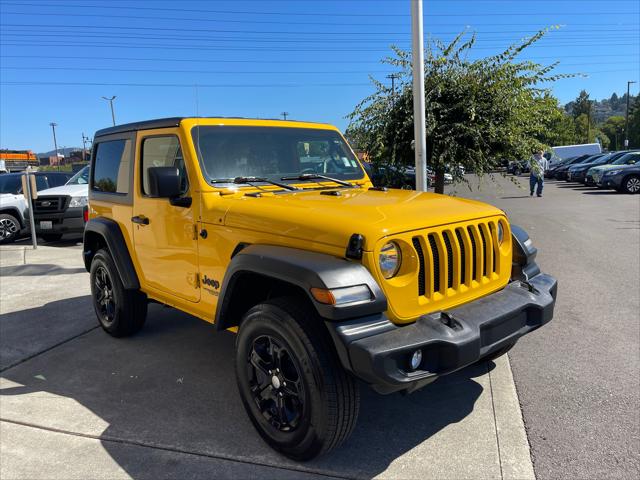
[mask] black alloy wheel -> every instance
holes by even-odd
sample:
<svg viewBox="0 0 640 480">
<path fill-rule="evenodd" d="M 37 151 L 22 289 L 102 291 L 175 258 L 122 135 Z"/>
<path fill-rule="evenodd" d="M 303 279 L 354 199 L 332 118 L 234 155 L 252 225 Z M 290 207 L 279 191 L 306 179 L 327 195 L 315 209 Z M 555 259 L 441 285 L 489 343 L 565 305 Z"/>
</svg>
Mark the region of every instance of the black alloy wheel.
<svg viewBox="0 0 640 480">
<path fill-rule="evenodd" d="M 301 377 L 298 362 L 285 342 L 270 335 L 264 335 L 255 339 L 248 356 L 246 370 L 253 400 L 264 418 L 276 429 L 282 432 L 293 432 L 299 425 L 304 413 L 305 399 L 304 387 Z"/>
<path fill-rule="evenodd" d="M 104 266 L 98 266 L 95 272 L 94 279 L 95 297 L 96 309 L 100 317 L 100 321 L 107 327 L 113 323 L 116 311 L 116 306 L 113 286 L 113 282 L 107 270 Z"/>
</svg>

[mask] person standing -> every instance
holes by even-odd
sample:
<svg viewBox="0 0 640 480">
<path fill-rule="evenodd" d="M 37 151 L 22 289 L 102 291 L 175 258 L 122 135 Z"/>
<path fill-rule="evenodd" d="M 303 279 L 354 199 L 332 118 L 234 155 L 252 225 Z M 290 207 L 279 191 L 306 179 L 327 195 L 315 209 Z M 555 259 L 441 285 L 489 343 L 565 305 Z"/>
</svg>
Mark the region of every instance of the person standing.
<svg viewBox="0 0 640 480">
<path fill-rule="evenodd" d="M 544 180 L 544 174 L 548 167 L 548 161 L 544 156 L 544 152 L 541 150 L 535 153 L 529 162 L 530 170 L 530 196 L 533 196 L 535 188 L 537 197 L 542 197 L 542 193 Z"/>
</svg>

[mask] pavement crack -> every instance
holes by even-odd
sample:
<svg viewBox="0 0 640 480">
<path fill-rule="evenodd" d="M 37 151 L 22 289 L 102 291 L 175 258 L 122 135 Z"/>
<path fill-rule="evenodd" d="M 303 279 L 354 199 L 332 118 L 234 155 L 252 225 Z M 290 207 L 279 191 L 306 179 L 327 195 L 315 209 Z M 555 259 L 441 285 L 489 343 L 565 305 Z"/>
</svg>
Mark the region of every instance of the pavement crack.
<svg viewBox="0 0 640 480">
<path fill-rule="evenodd" d="M 195 452 L 170 446 L 150 444 L 143 442 L 107 436 L 102 436 L 70 431 L 53 427 L 49 427 L 21 421 L 2 418 L 0 416 L 0 422 L 10 423 L 16 425 L 72 436 L 126 445 L 152 449 L 182 454 L 227 461 L 242 464 L 254 465 L 299 473 L 305 473 L 312 474 L 329 478 L 339 478 L 349 480 L 357 480 L 360 478 L 327 473 L 313 469 L 305 468 L 295 468 L 288 466 L 276 465 L 265 462 L 259 462 L 247 461 L 235 458 L 228 455 L 212 454 L 201 452 Z"/>
<path fill-rule="evenodd" d="M 488 379 L 489 377 L 490 394 L 493 416 L 494 428 L 496 439 L 497 450 L 500 469 L 500 476 L 501 480 L 504 480 L 504 475 L 501 454 L 501 449 L 497 423 L 494 396 L 492 381 L 491 370 L 487 364 Z"/>
<path fill-rule="evenodd" d="M 50 351 L 71 341 L 96 329 L 100 327 L 97 325 L 64 340 L 42 350 L 32 354 L 11 364 L 4 367 L 0 368 L 0 373 L 5 372 L 5 371 L 17 366 L 34 358 Z"/>
</svg>

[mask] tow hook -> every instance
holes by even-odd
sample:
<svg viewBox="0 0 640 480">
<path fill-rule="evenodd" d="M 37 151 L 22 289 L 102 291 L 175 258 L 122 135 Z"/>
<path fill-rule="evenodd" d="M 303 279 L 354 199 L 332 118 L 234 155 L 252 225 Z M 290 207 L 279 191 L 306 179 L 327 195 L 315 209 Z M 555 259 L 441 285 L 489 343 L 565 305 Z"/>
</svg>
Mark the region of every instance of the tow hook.
<svg viewBox="0 0 640 480">
<path fill-rule="evenodd" d="M 440 321 L 445 325 L 454 330 L 458 330 L 462 328 L 461 324 L 450 314 L 446 312 L 441 312 L 440 315 Z"/>
</svg>

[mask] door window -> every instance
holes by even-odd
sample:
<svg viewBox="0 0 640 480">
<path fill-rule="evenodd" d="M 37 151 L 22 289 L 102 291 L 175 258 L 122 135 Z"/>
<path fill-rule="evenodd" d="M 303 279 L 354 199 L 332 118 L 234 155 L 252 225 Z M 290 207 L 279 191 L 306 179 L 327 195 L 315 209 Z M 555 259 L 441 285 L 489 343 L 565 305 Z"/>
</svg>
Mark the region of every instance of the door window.
<svg viewBox="0 0 640 480">
<path fill-rule="evenodd" d="M 145 138 L 142 144 L 142 186 L 143 194 L 147 195 L 149 190 L 149 182 L 148 169 L 152 167 L 169 167 L 173 166 L 179 169 L 181 184 L 181 194 L 188 192 L 188 179 L 179 140 L 177 136 L 172 135 L 170 136 L 160 136 Z"/>
<path fill-rule="evenodd" d="M 126 194 L 129 192 L 131 157 L 131 140 L 127 139 L 120 139 L 116 140 L 102 142 L 97 144 L 93 176 L 93 190 L 97 192 Z"/>
</svg>

